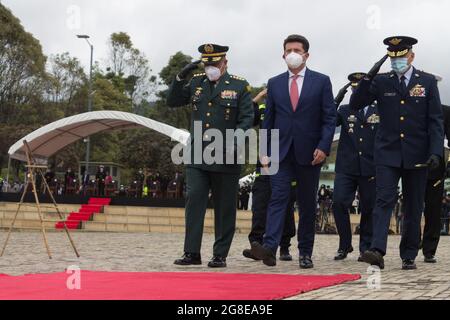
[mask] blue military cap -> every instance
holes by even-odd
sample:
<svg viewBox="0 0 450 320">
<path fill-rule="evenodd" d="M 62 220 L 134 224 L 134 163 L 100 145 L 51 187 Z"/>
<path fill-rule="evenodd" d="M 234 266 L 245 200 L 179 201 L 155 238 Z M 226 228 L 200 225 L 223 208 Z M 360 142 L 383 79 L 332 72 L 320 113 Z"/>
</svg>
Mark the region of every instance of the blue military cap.
<svg viewBox="0 0 450 320">
<path fill-rule="evenodd" d="M 353 73 L 348 76 L 348 80 L 350 81 L 352 86 L 355 87 L 356 87 L 361 80 L 362 79 L 366 76 L 366 73 L 360 72 L 356 72 L 354 73 Z"/>
<path fill-rule="evenodd" d="M 405 56 L 413 46 L 413 45 L 417 44 L 418 40 L 414 38 L 407 36 L 393 36 L 386 38 L 383 42 L 385 43 L 384 44 L 388 46 L 387 51 L 388 49 L 388 56 L 392 58 L 401 57 Z"/>
</svg>

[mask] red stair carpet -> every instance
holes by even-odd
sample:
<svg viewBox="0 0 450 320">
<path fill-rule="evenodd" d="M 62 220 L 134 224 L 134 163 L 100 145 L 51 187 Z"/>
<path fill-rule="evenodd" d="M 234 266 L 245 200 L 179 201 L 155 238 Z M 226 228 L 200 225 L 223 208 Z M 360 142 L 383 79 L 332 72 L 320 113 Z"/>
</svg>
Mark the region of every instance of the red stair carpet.
<svg viewBox="0 0 450 320">
<path fill-rule="evenodd" d="M 360 275 L 339 275 L 323 276 L 272 274 L 238 274 L 216 273 L 189 273 L 185 272 L 167 273 L 96 272 L 92 271 L 80 271 L 80 290 L 67 290 L 67 282 L 72 283 L 69 278 L 72 274 L 63 273 L 43 274 L 35 274 L 16 277 L 0 274 L 0 300 L 273 300 L 286 298 L 317 289 L 360 279 Z"/>
<path fill-rule="evenodd" d="M 65 222 L 60 222 L 56 223 L 55 228 L 58 229 L 64 229 L 64 224 L 66 224 L 68 229 L 77 229 L 81 228 L 81 221 L 90 221 L 93 215 L 98 213 L 103 212 L 103 207 L 109 205 L 112 199 L 108 198 L 90 198 L 87 204 L 83 204 L 78 212 L 71 212 Z"/>
</svg>

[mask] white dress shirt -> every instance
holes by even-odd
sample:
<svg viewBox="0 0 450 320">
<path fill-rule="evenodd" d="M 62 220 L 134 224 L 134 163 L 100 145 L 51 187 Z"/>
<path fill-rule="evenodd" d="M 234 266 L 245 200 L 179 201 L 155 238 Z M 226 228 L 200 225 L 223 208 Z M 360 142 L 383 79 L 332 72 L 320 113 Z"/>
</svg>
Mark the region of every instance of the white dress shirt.
<svg viewBox="0 0 450 320">
<path fill-rule="evenodd" d="M 300 102 L 301 97 L 301 93 L 304 81 L 305 74 L 306 70 L 306 65 L 300 72 L 298 75 L 300 75 L 299 76 L 296 81 L 297 81 L 297 84 L 299 92 L 298 91 L 299 100 Z M 289 75 L 289 80 L 288 87 L 289 93 L 290 93 L 292 81 L 293 81 L 293 76 L 295 76 L 296 75 L 289 70 L 288 69 Z"/>
</svg>

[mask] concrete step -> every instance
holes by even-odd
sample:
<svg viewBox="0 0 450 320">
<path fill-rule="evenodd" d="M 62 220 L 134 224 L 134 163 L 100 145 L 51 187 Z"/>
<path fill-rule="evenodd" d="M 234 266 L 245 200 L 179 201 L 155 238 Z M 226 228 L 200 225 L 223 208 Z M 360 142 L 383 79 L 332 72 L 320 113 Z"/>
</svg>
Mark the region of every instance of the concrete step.
<svg viewBox="0 0 450 320">
<path fill-rule="evenodd" d="M 119 232 L 142 233 L 146 233 L 150 232 L 159 233 L 184 233 L 185 230 L 184 226 L 168 225 L 160 225 L 156 224 L 152 225 L 146 224 L 120 223 L 109 223 L 94 221 L 83 222 L 83 230 L 91 232 Z M 236 227 L 236 233 L 240 233 L 247 234 L 250 232 L 250 228 L 242 227 Z M 205 224 L 204 231 L 206 233 L 214 233 L 214 227 Z"/>
<path fill-rule="evenodd" d="M 93 221 L 97 222 L 101 222 L 109 224 L 138 224 L 161 225 L 165 225 L 184 226 L 185 222 L 185 217 L 161 217 L 143 216 L 127 215 L 129 216 L 121 215 L 97 214 L 93 216 Z M 247 227 L 251 227 L 251 220 L 247 219 L 242 219 L 238 216 L 237 222 L 240 226 Z M 215 218 L 207 216 L 205 219 L 205 225 L 213 225 Z"/>
<path fill-rule="evenodd" d="M 39 220 L 39 216 L 38 212 L 19 212 L 17 215 L 17 219 L 20 220 Z M 44 220 L 61 220 L 57 212 L 43 212 L 42 215 Z M 0 212 L 0 220 L 5 219 L 14 219 L 15 213 L 16 212 L 9 211 L 7 212 Z M 65 219 L 68 217 L 69 213 L 62 213 L 63 219 Z"/>
<path fill-rule="evenodd" d="M 14 228 L 23 229 L 31 229 L 40 230 L 41 228 L 41 224 L 39 220 L 16 220 L 14 226 Z M 13 220 L 11 219 L 1 219 L 0 222 L 0 227 L 4 229 L 9 229 L 11 226 Z M 44 225 L 46 229 L 51 229 L 51 230 L 55 229 L 55 223 L 58 221 L 54 220 L 56 221 L 44 221 Z"/>
<path fill-rule="evenodd" d="M 8 203 L 2 202 L 4 203 L 0 203 L 0 211 L 14 211 L 14 213 L 17 209 L 18 205 L 17 203 Z M 58 207 L 61 212 L 65 212 L 76 211 L 81 207 L 80 205 L 76 205 L 58 204 Z M 34 204 L 30 204 L 28 203 L 21 206 L 20 209 L 21 212 L 32 212 L 37 210 L 37 206 Z M 46 204 L 41 204 L 41 207 L 42 211 L 55 211 L 54 207 L 50 204 L 44 203 Z"/>
</svg>

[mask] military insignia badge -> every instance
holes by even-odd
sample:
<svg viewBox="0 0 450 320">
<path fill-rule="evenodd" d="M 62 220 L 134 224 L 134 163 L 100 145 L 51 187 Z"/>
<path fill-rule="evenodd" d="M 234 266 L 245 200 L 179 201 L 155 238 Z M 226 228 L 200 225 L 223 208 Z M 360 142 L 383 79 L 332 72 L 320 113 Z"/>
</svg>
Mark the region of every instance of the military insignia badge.
<svg viewBox="0 0 450 320">
<path fill-rule="evenodd" d="M 390 40 L 389 43 L 395 46 L 399 45 L 402 41 L 403 40 L 398 38 L 394 38 Z"/>
<path fill-rule="evenodd" d="M 237 92 L 232 90 L 225 90 L 221 92 L 221 98 L 224 99 L 229 100 L 233 100 L 237 99 Z"/>
<path fill-rule="evenodd" d="M 211 44 L 206 44 L 204 47 L 204 51 L 208 54 L 210 54 L 214 52 L 214 46 Z"/>
<path fill-rule="evenodd" d="M 416 86 L 411 89 L 410 94 L 411 97 L 426 97 L 426 89 L 424 87 L 419 84 L 416 85 Z"/>
<path fill-rule="evenodd" d="M 201 87 L 197 87 L 195 92 L 195 96 L 198 96 L 196 97 L 200 96 L 200 95 L 202 92 L 203 88 Z"/>
<path fill-rule="evenodd" d="M 370 116 L 367 120 L 367 122 L 371 124 L 375 124 L 380 123 L 380 117 L 378 115 L 374 114 Z"/>
<path fill-rule="evenodd" d="M 351 134 L 354 133 L 354 129 L 352 128 L 350 128 L 348 132 L 349 133 Z"/>
<path fill-rule="evenodd" d="M 352 123 L 356 123 L 357 121 L 357 117 L 354 115 L 350 115 L 347 119 L 348 122 Z"/>
</svg>

